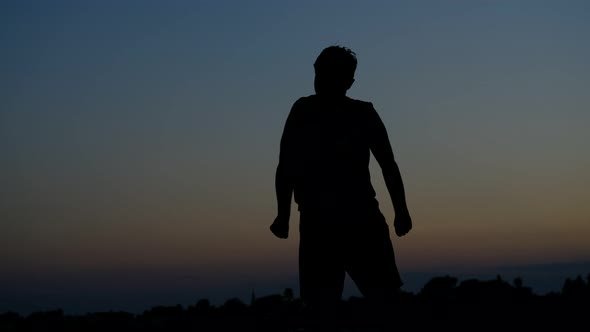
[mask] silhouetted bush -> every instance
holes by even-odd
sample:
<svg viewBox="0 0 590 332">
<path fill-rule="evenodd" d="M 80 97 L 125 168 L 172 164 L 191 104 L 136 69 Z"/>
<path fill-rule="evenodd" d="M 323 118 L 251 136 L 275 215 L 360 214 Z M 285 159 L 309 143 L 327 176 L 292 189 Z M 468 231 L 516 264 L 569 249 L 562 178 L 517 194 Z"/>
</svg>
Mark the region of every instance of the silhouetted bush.
<svg viewBox="0 0 590 332">
<path fill-rule="evenodd" d="M 404 329 L 422 330 L 434 328 L 438 330 L 471 331 L 485 329 L 519 330 L 554 329 L 561 331 L 576 330 L 586 322 L 586 315 L 590 302 L 590 274 L 585 281 L 581 276 L 566 279 L 560 292 L 540 296 L 533 293 L 530 287 L 526 287 L 521 278 L 516 278 L 511 285 L 499 276 L 495 279 L 482 281 L 474 279 L 465 280 L 459 283 L 457 278 L 448 275 L 434 278 L 427 282 L 418 294 L 402 292 L 384 315 L 398 327 Z M 222 306 L 214 306 L 206 299 L 202 299 L 184 309 L 181 305 L 171 306 L 156 306 L 137 315 L 121 311 L 98 312 L 75 316 L 65 315 L 62 309 L 37 312 L 25 316 L 12 312 L 0 313 L 0 331 L 130 331 L 134 332 L 153 331 L 296 331 L 307 325 L 309 318 L 305 307 L 299 299 L 295 297 L 291 289 L 287 289 L 281 294 L 274 294 L 258 298 L 253 295 L 250 305 L 237 298 L 230 298 Z M 339 325 L 352 331 L 369 326 L 376 316 L 363 298 L 354 296 L 342 301 L 339 310 Z"/>
</svg>

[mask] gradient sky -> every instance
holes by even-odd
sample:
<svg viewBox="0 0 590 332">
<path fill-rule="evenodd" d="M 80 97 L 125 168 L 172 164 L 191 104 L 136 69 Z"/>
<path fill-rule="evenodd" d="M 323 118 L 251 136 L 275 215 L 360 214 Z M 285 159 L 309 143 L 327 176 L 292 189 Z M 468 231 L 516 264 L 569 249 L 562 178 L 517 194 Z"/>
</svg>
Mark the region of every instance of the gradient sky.
<svg viewBox="0 0 590 332">
<path fill-rule="evenodd" d="M 299 97 L 313 93 L 313 61 L 324 47 L 335 44 L 350 47 L 358 55 L 357 79 L 348 96 L 373 102 L 386 125 L 403 176 L 414 229 L 407 237 L 393 239 L 400 271 L 407 279 L 411 272 L 478 271 L 496 266 L 590 261 L 590 1 L 500 1 L 69 1 L 1 1 L 0 8 L 0 290 L 0 310 L 95 303 L 93 308 L 129 308 L 122 299 L 136 297 L 136 305 L 159 304 L 154 301 L 190 302 L 198 298 L 250 294 L 252 289 L 296 288 L 298 215 L 294 206 L 289 240 L 275 239 L 267 229 L 276 214 L 274 178 L 280 136 L 291 105 Z M 372 159 L 372 177 L 382 209 L 391 225 L 394 214 L 378 168 Z"/>
</svg>

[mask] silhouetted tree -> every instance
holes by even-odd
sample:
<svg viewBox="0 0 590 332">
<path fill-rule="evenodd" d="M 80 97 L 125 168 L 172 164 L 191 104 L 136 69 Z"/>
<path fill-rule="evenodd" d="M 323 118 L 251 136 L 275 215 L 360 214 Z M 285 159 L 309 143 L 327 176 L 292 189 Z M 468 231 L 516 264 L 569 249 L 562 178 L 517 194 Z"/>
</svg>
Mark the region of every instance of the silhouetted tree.
<svg viewBox="0 0 590 332">
<path fill-rule="evenodd" d="M 283 298 L 287 301 L 292 301 L 294 298 L 294 293 L 292 289 L 293 288 L 285 288 L 284 292 L 283 293 Z"/>
<path fill-rule="evenodd" d="M 391 311 L 404 318 L 397 326 L 401 329 L 424 330 L 435 327 L 439 330 L 468 331 L 479 330 L 483 323 L 486 329 L 529 331 L 547 329 L 562 331 L 582 330 L 587 321 L 587 309 L 590 305 L 589 282 L 581 276 L 565 279 L 561 292 L 542 295 L 533 294 L 530 288 L 525 286 L 521 278 L 515 278 L 511 285 L 500 277 L 490 280 L 467 279 L 458 284 L 458 279 L 447 275 L 433 278 L 425 284 L 418 295 L 402 291 Z M 219 307 L 213 306 L 208 299 L 202 299 L 184 310 L 182 306 L 156 306 L 137 315 L 131 313 L 114 311 L 90 313 L 76 316 L 65 315 L 63 310 L 42 311 L 23 316 L 13 312 L 0 313 L 0 331 L 118 331 L 141 332 L 164 331 L 258 331 L 263 332 L 296 331 L 309 325 L 309 317 L 301 300 L 294 297 L 291 289 L 286 289 L 281 293 L 256 298 L 252 304 L 247 305 L 237 298 L 231 298 Z M 353 296 L 342 303 L 340 327 L 350 332 L 366 329 L 369 315 L 371 311 L 366 298 Z"/>
<path fill-rule="evenodd" d="M 4 313 L 0 313 L 0 331 L 16 331 L 17 327 L 18 326 L 22 326 L 22 323 L 24 319 L 18 313 L 12 312 L 6 312 Z"/>
<path fill-rule="evenodd" d="M 161 330 L 174 329 L 176 330 L 187 324 L 185 312 L 180 304 L 175 306 L 157 306 L 145 311 L 139 318 L 143 328 L 149 330 Z"/>
<path fill-rule="evenodd" d="M 450 299 L 454 294 L 455 289 L 457 285 L 458 279 L 447 275 L 448 276 L 435 277 L 430 280 L 424 285 L 422 289 L 419 293 L 419 295 L 427 298 L 436 299 Z"/>
<path fill-rule="evenodd" d="M 522 278 L 518 277 L 516 277 L 513 282 L 515 287 L 519 289 L 523 287 L 523 282 Z"/>
<path fill-rule="evenodd" d="M 523 279 L 519 277 L 516 277 L 513 282 L 515 288 L 514 291 L 517 296 L 521 299 L 523 299 L 527 297 L 531 297 L 533 295 L 532 288 L 524 286 Z"/>
<path fill-rule="evenodd" d="M 587 285 L 581 276 L 577 276 L 577 278 L 573 280 L 569 278 L 566 279 L 563 285 L 562 290 L 562 295 L 569 298 L 574 298 L 579 299 L 585 295 L 587 289 Z"/>
<path fill-rule="evenodd" d="M 566 278 L 566 279 L 562 287 L 562 294 L 565 295 L 571 295 L 579 292 L 584 289 L 586 285 L 580 276 L 576 276 L 578 277 L 575 279 Z"/>
<path fill-rule="evenodd" d="M 249 325 L 248 315 L 248 311 L 249 307 L 243 301 L 238 298 L 230 298 L 220 307 L 222 318 L 220 323 L 224 326 L 229 327 L 237 327 L 247 325 Z"/>
<path fill-rule="evenodd" d="M 209 300 L 205 298 L 198 300 L 194 307 L 194 310 L 199 311 L 207 311 L 211 309 L 212 308 L 211 304 Z"/>
<path fill-rule="evenodd" d="M 44 311 L 31 313 L 25 320 L 25 330 L 35 331 L 39 331 L 46 330 L 47 326 L 51 326 L 55 330 L 63 330 L 65 321 L 64 313 L 62 309 L 56 309 L 58 310 Z"/>
</svg>

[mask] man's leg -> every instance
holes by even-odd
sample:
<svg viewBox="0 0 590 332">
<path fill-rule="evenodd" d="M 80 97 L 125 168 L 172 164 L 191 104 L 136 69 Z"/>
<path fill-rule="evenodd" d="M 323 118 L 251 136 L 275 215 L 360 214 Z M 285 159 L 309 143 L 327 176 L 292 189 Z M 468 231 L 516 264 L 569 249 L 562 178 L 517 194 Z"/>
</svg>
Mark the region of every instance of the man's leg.
<svg viewBox="0 0 590 332">
<path fill-rule="evenodd" d="M 392 322 L 389 318 L 393 312 L 402 282 L 396 265 L 394 252 L 389 232 L 389 228 L 383 216 L 378 210 L 367 216 L 367 226 L 350 234 L 349 238 L 350 243 L 346 258 L 346 268 L 351 278 L 367 301 L 367 315 L 368 323 L 374 326 L 391 326 Z"/>
<path fill-rule="evenodd" d="M 308 309 L 310 324 L 325 329 L 341 325 L 340 318 L 337 312 L 340 306 L 345 277 L 345 271 L 342 259 L 342 252 L 337 237 L 320 230 L 308 230 L 300 233 L 299 261 L 299 274 L 301 298 Z"/>
</svg>

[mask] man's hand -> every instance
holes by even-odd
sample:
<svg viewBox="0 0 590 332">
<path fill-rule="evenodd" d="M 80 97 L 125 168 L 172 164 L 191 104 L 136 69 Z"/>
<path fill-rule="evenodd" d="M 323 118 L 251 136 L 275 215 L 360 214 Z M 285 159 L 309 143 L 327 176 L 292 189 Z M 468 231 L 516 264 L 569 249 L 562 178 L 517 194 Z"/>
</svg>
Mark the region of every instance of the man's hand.
<svg viewBox="0 0 590 332">
<path fill-rule="evenodd" d="M 271 232 L 277 237 L 282 239 L 286 239 L 288 238 L 289 226 L 289 217 L 285 217 L 277 216 L 274 221 L 270 227 Z"/>
<path fill-rule="evenodd" d="M 394 221 L 394 226 L 396 235 L 400 237 L 406 235 L 412 228 L 412 223 L 410 215 L 406 213 L 402 213 L 404 214 L 396 214 Z"/>
</svg>

